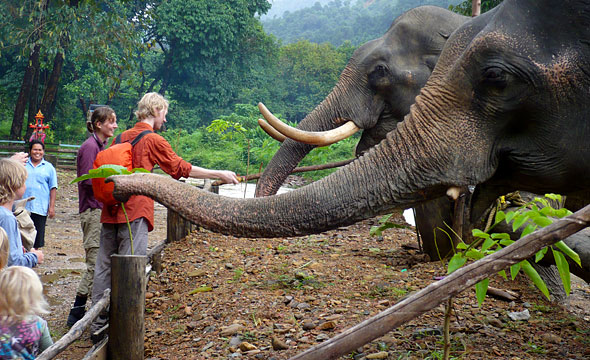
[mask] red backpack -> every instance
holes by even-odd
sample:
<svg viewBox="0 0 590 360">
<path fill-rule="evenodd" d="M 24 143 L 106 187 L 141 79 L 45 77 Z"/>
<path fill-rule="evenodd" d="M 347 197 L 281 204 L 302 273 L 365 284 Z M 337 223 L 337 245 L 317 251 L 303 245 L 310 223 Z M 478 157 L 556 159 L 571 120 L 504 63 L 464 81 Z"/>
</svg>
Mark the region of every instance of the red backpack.
<svg viewBox="0 0 590 360">
<path fill-rule="evenodd" d="M 117 136 L 113 145 L 106 149 L 99 152 L 93 164 L 93 168 L 96 169 L 103 165 L 110 164 L 124 166 L 130 171 L 133 169 L 132 158 L 132 149 L 145 135 L 153 132 L 150 130 L 145 130 L 139 134 L 130 142 L 128 141 L 121 143 L 121 133 Z M 92 185 L 95 198 L 106 206 L 111 206 L 119 203 L 113 196 L 112 194 L 114 190 L 114 183 L 105 183 L 105 178 L 92 178 Z"/>
</svg>

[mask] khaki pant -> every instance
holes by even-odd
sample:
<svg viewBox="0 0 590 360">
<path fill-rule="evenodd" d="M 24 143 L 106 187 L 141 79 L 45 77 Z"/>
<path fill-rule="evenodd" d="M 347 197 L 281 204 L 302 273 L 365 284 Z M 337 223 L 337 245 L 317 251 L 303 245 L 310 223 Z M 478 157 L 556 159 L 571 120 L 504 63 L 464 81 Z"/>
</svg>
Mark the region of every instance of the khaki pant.
<svg viewBox="0 0 590 360">
<path fill-rule="evenodd" d="M 93 283 L 96 260 L 100 243 L 100 239 L 101 223 L 100 224 L 101 209 L 93 209 L 89 208 L 80 214 L 81 227 L 83 232 L 83 245 L 85 250 L 86 258 L 85 256 L 86 269 L 79 284 L 76 295 L 79 296 L 86 297 L 91 294 Z"/>
<path fill-rule="evenodd" d="M 96 268 L 92 292 L 92 302 L 94 306 L 102 297 L 105 290 L 111 287 L 111 254 L 129 255 L 132 253 L 128 227 L 126 223 L 123 224 L 102 224 L 100 239 L 100 247 L 97 259 Z M 133 236 L 133 251 L 134 255 L 147 255 L 148 233 L 148 221 L 143 217 L 130 222 L 131 231 Z M 103 314 L 95 319 L 90 328 L 91 334 L 98 330 L 106 324 L 108 317 Z"/>
</svg>

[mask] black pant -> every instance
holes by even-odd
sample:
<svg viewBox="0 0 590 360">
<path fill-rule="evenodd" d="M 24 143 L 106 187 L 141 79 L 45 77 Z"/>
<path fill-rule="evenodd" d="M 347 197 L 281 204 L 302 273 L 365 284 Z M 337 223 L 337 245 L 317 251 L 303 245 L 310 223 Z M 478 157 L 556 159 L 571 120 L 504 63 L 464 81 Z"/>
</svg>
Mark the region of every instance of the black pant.
<svg viewBox="0 0 590 360">
<path fill-rule="evenodd" d="M 37 233 L 33 247 L 37 249 L 43 247 L 44 245 L 45 230 L 46 224 L 47 216 L 43 216 L 38 214 L 32 213 L 31 214 L 31 218 L 34 224 L 37 231 Z"/>
</svg>

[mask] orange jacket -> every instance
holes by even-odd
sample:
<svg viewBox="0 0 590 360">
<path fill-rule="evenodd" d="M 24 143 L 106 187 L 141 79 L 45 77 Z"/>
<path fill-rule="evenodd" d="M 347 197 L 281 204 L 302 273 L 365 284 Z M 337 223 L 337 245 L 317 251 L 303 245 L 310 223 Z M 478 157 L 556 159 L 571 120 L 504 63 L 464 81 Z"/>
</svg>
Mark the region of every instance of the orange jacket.
<svg viewBox="0 0 590 360">
<path fill-rule="evenodd" d="M 151 172 L 156 163 L 162 170 L 176 179 L 189 176 L 192 165 L 181 158 L 173 151 L 170 145 L 163 137 L 158 134 L 152 133 L 144 136 L 133 148 L 133 168 L 143 168 Z M 136 195 L 131 197 L 124 205 L 130 222 L 143 216 L 148 222 L 148 231 L 152 231 L 154 222 L 154 200 L 145 196 Z M 104 206 L 101 215 L 101 223 L 119 224 L 126 223 L 125 216 L 120 205 Z M 121 142 L 131 141 L 144 130 L 154 130 L 149 124 L 138 122 L 134 127 L 122 133 Z"/>
</svg>

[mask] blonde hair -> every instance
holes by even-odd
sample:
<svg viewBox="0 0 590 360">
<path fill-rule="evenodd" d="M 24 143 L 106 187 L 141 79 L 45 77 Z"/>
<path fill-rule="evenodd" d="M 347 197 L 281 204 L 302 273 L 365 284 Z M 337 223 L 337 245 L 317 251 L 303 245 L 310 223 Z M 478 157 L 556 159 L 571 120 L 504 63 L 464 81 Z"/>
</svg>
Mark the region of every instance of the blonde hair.
<svg viewBox="0 0 590 360">
<path fill-rule="evenodd" d="M 150 117 L 156 116 L 155 110 L 160 111 L 169 108 L 169 103 L 163 96 L 159 94 L 154 92 L 149 92 L 151 93 L 146 93 L 138 103 L 137 106 L 137 110 L 135 111 L 135 115 L 138 121 L 144 120 Z"/>
<path fill-rule="evenodd" d="M 5 230 L 1 227 L 0 228 L 0 270 L 7 266 L 6 265 L 8 261 L 9 255 L 9 241 L 8 236 Z"/>
<path fill-rule="evenodd" d="M 0 205 L 5 204 L 13 200 L 15 196 L 15 192 L 23 186 L 27 178 L 27 171 L 24 165 L 13 159 L 0 159 Z"/>
<path fill-rule="evenodd" d="M 95 109 L 89 117 L 89 119 L 86 124 L 87 129 L 90 133 L 94 133 L 96 130 L 96 124 L 99 123 L 104 124 L 108 120 L 112 118 L 115 114 L 114 110 L 108 106 L 102 106 Z"/>
<path fill-rule="evenodd" d="M 31 268 L 20 266 L 12 266 L 0 271 L 0 316 L 4 321 L 11 322 L 24 321 L 28 316 L 39 315 L 49 313 L 49 306 L 43 296 L 43 286 L 37 274 Z"/>
</svg>

